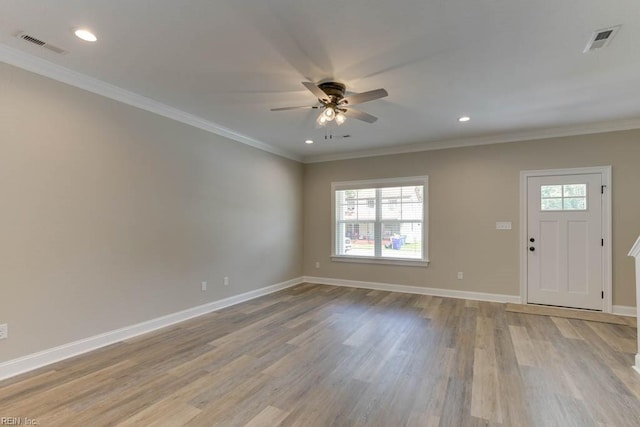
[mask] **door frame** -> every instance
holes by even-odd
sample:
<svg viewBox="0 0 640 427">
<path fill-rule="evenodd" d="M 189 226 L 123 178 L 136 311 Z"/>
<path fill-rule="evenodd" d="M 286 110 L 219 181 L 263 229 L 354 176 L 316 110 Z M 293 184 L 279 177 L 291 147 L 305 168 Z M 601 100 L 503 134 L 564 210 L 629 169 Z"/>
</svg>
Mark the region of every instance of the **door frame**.
<svg viewBox="0 0 640 427">
<path fill-rule="evenodd" d="M 528 237 L 527 233 L 528 223 L 528 189 L 527 182 L 529 177 L 549 176 L 558 175 L 601 174 L 604 191 L 602 199 L 602 231 L 604 242 L 603 249 L 602 268 L 604 297 L 602 311 L 606 313 L 612 313 L 612 235 L 611 170 L 611 166 L 605 166 L 539 170 L 524 170 L 520 172 L 520 292 L 521 304 L 528 304 L 528 295 L 527 291 L 528 279 L 528 256 L 527 245 Z"/>
</svg>

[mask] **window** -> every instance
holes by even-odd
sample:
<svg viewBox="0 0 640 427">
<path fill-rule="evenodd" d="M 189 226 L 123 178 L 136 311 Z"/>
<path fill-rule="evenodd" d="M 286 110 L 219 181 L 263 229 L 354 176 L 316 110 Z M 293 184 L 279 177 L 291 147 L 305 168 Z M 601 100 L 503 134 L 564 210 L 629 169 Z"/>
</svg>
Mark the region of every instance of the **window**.
<svg viewBox="0 0 640 427">
<path fill-rule="evenodd" d="M 587 184 L 571 184 L 569 185 L 541 185 L 541 211 L 583 210 L 587 209 Z"/>
<path fill-rule="evenodd" d="M 343 261 L 372 262 L 415 265 L 427 263 L 427 188 L 427 176 L 391 179 L 332 183 L 333 214 L 333 247 L 332 256 L 334 260 Z"/>
</svg>

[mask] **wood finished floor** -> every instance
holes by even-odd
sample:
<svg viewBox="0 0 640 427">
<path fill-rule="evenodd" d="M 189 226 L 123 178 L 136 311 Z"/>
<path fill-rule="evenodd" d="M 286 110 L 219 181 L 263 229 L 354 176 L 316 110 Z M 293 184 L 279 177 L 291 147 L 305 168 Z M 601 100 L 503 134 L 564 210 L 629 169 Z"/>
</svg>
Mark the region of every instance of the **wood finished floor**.
<svg viewBox="0 0 640 427">
<path fill-rule="evenodd" d="M 0 382 L 0 417 L 29 417 L 46 426 L 310 426 L 640 426 L 640 376 L 631 369 L 636 348 L 636 329 L 628 326 L 507 312 L 503 304 L 305 284 L 210 314 L 17 377 Z"/>
</svg>

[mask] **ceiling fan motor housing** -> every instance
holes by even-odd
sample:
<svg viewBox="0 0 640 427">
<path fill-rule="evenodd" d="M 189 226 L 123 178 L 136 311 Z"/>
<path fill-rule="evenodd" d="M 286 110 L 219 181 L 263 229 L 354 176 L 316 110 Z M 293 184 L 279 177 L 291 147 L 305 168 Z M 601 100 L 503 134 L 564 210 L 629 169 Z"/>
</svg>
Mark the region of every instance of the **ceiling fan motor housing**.
<svg viewBox="0 0 640 427">
<path fill-rule="evenodd" d="M 336 82 L 327 82 L 316 85 L 330 97 L 333 102 L 337 102 L 344 97 L 346 88 L 344 84 Z"/>
</svg>

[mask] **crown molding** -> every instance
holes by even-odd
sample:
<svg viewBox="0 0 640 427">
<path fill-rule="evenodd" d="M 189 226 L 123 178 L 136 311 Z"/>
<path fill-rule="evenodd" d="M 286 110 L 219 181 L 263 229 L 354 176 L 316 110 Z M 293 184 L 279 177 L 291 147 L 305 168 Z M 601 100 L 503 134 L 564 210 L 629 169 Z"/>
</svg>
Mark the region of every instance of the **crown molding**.
<svg viewBox="0 0 640 427">
<path fill-rule="evenodd" d="M 576 125 L 511 132 L 491 135 L 457 139 L 433 141 L 392 147 L 385 147 L 332 154 L 307 156 L 303 157 L 247 136 L 213 122 L 152 99 L 124 89 L 0 43 L 0 61 L 49 78 L 156 114 L 285 158 L 305 163 L 315 163 L 426 151 L 513 142 L 592 134 L 635 129 L 640 129 L 640 118 L 582 124 Z"/>
<path fill-rule="evenodd" d="M 302 161 L 299 156 L 250 137 L 241 134 L 216 123 L 183 111 L 147 97 L 138 94 L 51 62 L 0 43 L 0 61 L 49 78 L 147 111 L 200 129 L 253 147 L 283 157 L 297 161 Z"/>
<path fill-rule="evenodd" d="M 399 154 L 445 149 L 525 141 L 531 141 L 551 138 L 584 135 L 629 130 L 640 128 L 640 118 L 629 119 L 601 122 L 597 122 L 577 125 L 529 130 L 459 139 L 443 140 L 391 147 L 387 147 L 343 153 L 312 156 L 302 157 L 302 163 L 315 163 Z"/>
</svg>

